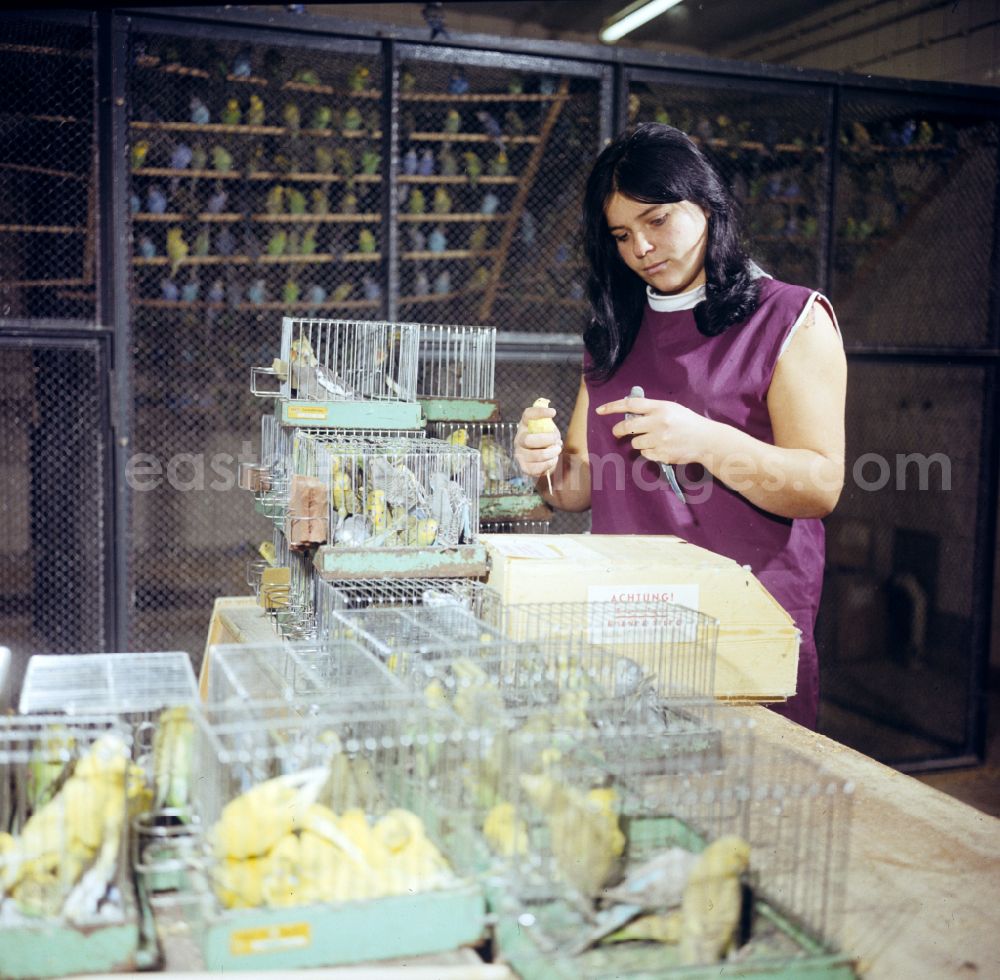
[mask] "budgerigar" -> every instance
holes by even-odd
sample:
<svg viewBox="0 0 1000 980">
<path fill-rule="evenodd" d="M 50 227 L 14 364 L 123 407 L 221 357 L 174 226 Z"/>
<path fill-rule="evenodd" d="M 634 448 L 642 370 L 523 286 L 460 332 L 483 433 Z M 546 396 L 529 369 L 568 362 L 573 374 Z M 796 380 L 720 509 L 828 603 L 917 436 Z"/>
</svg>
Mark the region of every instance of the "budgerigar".
<svg viewBox="0 0 1000 980">
<path fill-rule="evenodd" d="M 361 129 L 364 121 L 361 112 L 356 107 L 352 106 L 345 111 L 342 123 L 343 130 L 347 132 L 357 131 Z"/>
<path fill-rule="evenodd" d="M 742 898 L 741 876 L 749 867 L 750 847 L 746 841 L 736 835 L 727 835 L 710 843 L 698 858 L 685 887 L 681 908 L 680 960 L 683 965 L 711 964 L 724 957 L 731 947 L 740 918 Z"/>
<path fill-rule="evenodd" d="M 317 767 L 292 774 L 279 776 L 256 785 L 224 806 L 218 820 L 209 833 L 209 841 L 217 857 L 239 859 L 266 854 L 283 837 L 303 824 L 309 807 L 316 801 L 328 778 L 327 767 Z"/>
<path fill-rule="evenodd" d="M 411 214 L 423 214 L 426 210 L 425 196 L 420 188 L 414 188 L 410 193 L 407 202 L 407 211 Z"/>
<path fill-rule="evenodd" d="M 301 111 L 297 103 L 293 102 L 289 102 L 284 105 L 282 112 L 282 117 L 284 125 L 289 135 L 293 137 L 298 136 L 301 126 Z"/>
<path fill-rule="evenodd" d="M 132 145 L 131 152 L 131 164 L 133 168 L 139 168 L 143 167 L 147 159 L 150 147 L 149 140 L 138 140 Z"/>
<path fill-rule="evenodd" d="M 500 201 L 497 195 L 491 191 L 487 191 L 483 197 L 480 206 L 480 213 L 489 215 L 496 214 L 499 208 Z"/>
<path fill-rule="evenodd" d="M 283 214 L 284 208 L 285 188 L 281 185 L 275 185 L 270 188 L 267 194 L 265 201 L 265 213 L 272 215 Z"/>
<path fill-rule="evenodd" d="M 289 279 L 284 284 L 282 292 L 282 302 L 288 305 L 292 305 L 298 302 L 300 293 L 300 289 L 299 285 L 295 280 Z"/>
<path fill-rule="evenodd" d="M 364 91 L 368 83 L 370 76 L 370 72 L 369 68 L 363 65 L 358 65 L 353 68 L 347 79 L 348 86 L 348 90 L 355 93 Z"/>
<path fill-rule="evenodd" d="M 166 251 L 171 263 L 170 268 L 170 276 L 175 276 L 180 266 L 188 256 L 190 248 L 188 244 L 184 239 L 182 229 L 178 227 L 172 227 L 167 230 L 166 241 Z"/>
<path fill-rule="evenodd" d="M 322 174 L 329 174 L 333 172 L 334 164 L 334 155 L 332 150 L 328 147 L 319 143 L 315 148 L 314 153 L 314 166 L 317 173 Z"/>
<path fill-rule="evenodd" d="M 226 125 L 239 125 L 242 118 L 242 112 L 238 100 L 234 98 L 229 98 L 220 116 L 220 122 Z"/>
<path fill-rule="evenodd" d="M 483 171 L 482 161 L 476 153 L 472 151 L 467 151 L 462 154 L 464 165 L 464 169 L 471 184 L 475 184 Z"/>
<path fill-rule="evenodd" d="M 331 107 L 325 105 L 321 105 L 314 108 L 310 122 L 310 128 L 317 131 L 326 130 L 330 128 L 333 116 Z"/>
<path fill-rule="evenodd" d="M 439 226 L 432 230 L 427 243 L 428 247 L 431 252 L 439 253 L 444 252 L 447 248 L 447 239 L 443 229 Z"/>
<path fill-rule="evenodd" d="M 303 215 L 306 211 L 306 199 L 304 194 L 296 188 L 292 188 L 288 190 L 287 200 L 289 213 L 293 215 Z"/>
<path fill-rule="evenodd" d="M 377 248 L 377 241 L 374 232 L 367 228 L 362 228 L 359 233 L 358 242 L 358 251 L 365 254 L 370 254 L 375 252 Z"/>
<path fill-rule="evenodd" d="M 302 237 L 299 250 L 301 255 L 312 255 L 316 253 L 317 249 L 317 232 L 315 228 L 310 227 L 305 232 Z"/>
<path fill-rule="evenodd" d="M 528 798 L 546 817 L 553 856 L 564 879 L 582 895 L 591 898 L 596 897 L 615 872 L 624 849 L 626 840 L 618 822 L 618 793 L 612 788 L 595 788 L 585 793 L 575 787 L 563 785 L 554 776 L 525 774 L 519 778 Z"/>
<path fill-rule="evenodd" d="M 430 176 L 434 174 L 435 166 L 435 161 L 433 149 L 427 148 L 423 152 L 420 158 L 417 172 L 421 176 Z"/>
<path fill-rule="evenodd" d="M 435 214 L 446 214 L 450 213 L 452 206 L 452 199 L 445 187 L 439 185 L 435 190 L 433 197 L 432 208 Z"/>
<path fill-rule="evenodd" d="M 468 249 L 472 251 L 478 251 L 483 249 L 486 245 L 488 237 L 488 229 L 486 224 L 475 224 L 469 234 Z"/>
<path fill-rule="evenodd" d="M 438 157 L 438 161 L 442 175 L 447 176 L 454 176 L 458 174 L 459 170 L 458 161 L 453 152 L 449 143 L 444 143 L 440 151 Z"/>
<path fill-rule="evenodd" d="M 511 476 L 513 469 L 513 465 L 510 457 L 499 443 L 488 433 L 481 435 L 479 447 L 481 468 L 484 480 L 483 485 L 484 491 L 488 493 L 496 493 Z"/>
<path fill-rule="evenodd" d="M 249 99 L 248 107 L 244 119 L 246 124 L 252 126 L 263 126 L 265 119 L 265 109 L 263 101 L 258 95 L 252 94 Z"/>
<path fill-rule="evenodd" d="M 493 176 L 505 176 L 509 171 L 509 160 L 505 151 L 501 148 L 489 165 L 489 173 Z"/>
<path fill-rule="evenodd" d="M 154 806 L 158 810 L 165 808 L 185 808 L 190 805 L 193 771 L 195 726 L 189 710 L 185 705 L 163 710 L 159 715 L 153 745 L 154 795 Z"/>
<path fill-rule="evenodd" d="M 551 417 L 544 417 L 542 418 L 529 419 L 526 424 L 527 431 L 531 434 L 547 433 L 557 431 L 557 427 Z M 533 407 L 549 408 L 549 399 L 545 398 L 538 398 L 533 403 Z M 551 474 L 551 469 L 545 473 L 548 485 L 549 492 L 552 493 Z"/>
<path fill-rule="evenodd" d="M 527 855 L 529 843 L 527 823 L 518 815 L 514 806 L 510 802 L 503 801 L 494 805 L 488 812 L 483 824 L 483 835 L 491 849 L 497 854 L 506 858 Z"/>
<path fill-rule="evenodd" d="M 327 191 L 321 188 L 316 188 L 311 191 L 311 213 L 318 215 L 325 215 L 329 213 L 329 201 Z"/>
<path fill-rule="evenodd" d="M 360 170 L 362 174 L 370 175 L 378 172 L 380 166 L 381 158 L 380 154 L 376 151 L 369 148 L 363 151 L 360 158 Z"/>
<path fill-rule="evenodd" d="M 220 145 L 215 145 L 211 151 L 212 166 L 214 170 L 221 172 L 227 172 L 232 170 L 233 162 L 232 154 L 224 147 Z"/>
<path fill-rule="evenodd" d="M 404 155 L 402 161 L 402 171 L 404 175 L 411 176 L 416 174 L 418 169 L 419 163 L 417 154 L 415 148 L 410 147 Z"/>
<path fill-rule="evenodd" d="M 461 117 L 458 111 L 451 107 L 446 113 L 443 125 L 443 132 L 453 134 L 460 132 L 461 126 Z"/>
<path fill-rule="evenodd" d="M 285 254 L 287 243 L 287 232 L 282 229 L 273 233 L 270 237 L 268 241 L 266 250 L 268 255 L 275 256 L 280 256 Z"/>
<path fill-rule="evenodd" d="M 205 125 L 209 123 L 210 119 L 210 114 L 208 109 L 202 99 L 197 96 L 192 96 L 189 102 L 190 117 L 190 121 L 197 125 Z"/>
</svg>

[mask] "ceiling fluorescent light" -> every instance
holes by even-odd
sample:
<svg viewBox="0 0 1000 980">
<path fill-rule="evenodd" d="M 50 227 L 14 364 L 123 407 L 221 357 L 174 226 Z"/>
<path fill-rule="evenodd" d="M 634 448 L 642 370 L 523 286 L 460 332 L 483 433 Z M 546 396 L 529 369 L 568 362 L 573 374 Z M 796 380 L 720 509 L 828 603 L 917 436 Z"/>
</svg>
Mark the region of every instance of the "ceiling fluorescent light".
<svg viewBox="0 0 1000 980">
<path fill-rule="evenodd" d="M 609 19 L 599 33 L 599 39 L 605 43 L 613 43 L 644 24 L 680 3 L 682 0 L 639 0 Z"/>
</svg>

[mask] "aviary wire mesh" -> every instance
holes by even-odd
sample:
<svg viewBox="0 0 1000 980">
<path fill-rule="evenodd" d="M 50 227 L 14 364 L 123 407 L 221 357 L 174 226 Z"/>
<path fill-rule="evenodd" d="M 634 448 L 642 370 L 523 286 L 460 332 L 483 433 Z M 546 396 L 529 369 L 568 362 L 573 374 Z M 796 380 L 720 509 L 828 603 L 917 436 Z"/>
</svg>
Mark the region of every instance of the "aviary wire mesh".
<svg viewBox="0 0 1000 980">
<path fill-rule="evenodd" d="M 744 234 L 752 256 L 768 273 L 781 280 L 817 288 L 822 282 L 820 238 L 825 210 L 826 161 L 829 155 L 826 106 L 815 97 L 785 91 L 725 88 L 693 84 L 669 84 L 639 73 L 629 82 L 628 122 L 666 122 L 689 134 L 717 170 L 741 208 Z"/>
<path fill-rule="evenodd" d="M 5 94 L 0 129 L 0 317 L 35 319 L 59 318 L 97 321 L 97 211 L 95 113 L 95 33 L 91 25 L 38 20 L 7 12 L 0 22 L 0 86 Z"/>
<path fill-rule="evenodd" d="M 109 575 L 109 502 L 106 481 L 110 435 L 105 415 L 107 362 L 97 341 L 47 336 L 27 338 L 0 335 L 0 372 L 6 380 L 0 399 L 0 547 L 0 635 L 13 652 L 12 689 L 16 691 L 29 654 L 102 650 L 110 641 L 110 614 L 114 591 Z"/>
</svg>

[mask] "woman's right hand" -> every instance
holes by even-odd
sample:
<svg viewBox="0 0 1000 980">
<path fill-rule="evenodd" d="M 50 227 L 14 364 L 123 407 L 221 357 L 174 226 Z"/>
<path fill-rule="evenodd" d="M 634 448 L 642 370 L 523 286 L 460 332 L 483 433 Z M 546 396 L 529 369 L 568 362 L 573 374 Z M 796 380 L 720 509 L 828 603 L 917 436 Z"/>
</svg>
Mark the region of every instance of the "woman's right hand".
<svg viewBox="0 0 1000 980">
<path fill-rule="evenodd" d="M 551 472 L 556 468 L 563 446 L 561 434 L 554 424 L 548 431 L 534 432 L 529 431 L 529 422 L 542 419 L 553 419 L 556 413 L 552 407 L 541 407 L 532 405 L 524 410 L 518 424 L 514 442 L 514 457 L 522 473 L 536 480 Z"/>
</svg>

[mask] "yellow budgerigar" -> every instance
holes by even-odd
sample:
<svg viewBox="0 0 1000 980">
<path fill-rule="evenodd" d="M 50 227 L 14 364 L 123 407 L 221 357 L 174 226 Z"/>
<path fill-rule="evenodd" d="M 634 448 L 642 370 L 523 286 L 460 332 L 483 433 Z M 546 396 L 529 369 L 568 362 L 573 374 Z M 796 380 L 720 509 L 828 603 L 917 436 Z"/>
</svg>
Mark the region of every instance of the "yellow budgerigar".
<svg viewBox="0 0 1000 980">
<path fill-rule="evenodd" d="M 541 417 L 527 420 L 526 425 L 528 432 L 532 434 L 536 434 L 557 431 L 557 428 L 551 417 Z M 533 403 L 532 407 L 549 408 L 550 404 L 550 400 L 546 398 L 538 398 Z M 551 469 L 545 473 L 549 491 L 552 492 L 551 475 Z"/>
<path fill-rule="evenodd" d="M 731 947 L 741 914 L 742 890 L 740 876 L 749 868 L 750 844 L 736 835 L 726 835 L 709 844 L 698 858 L 685 887 L 681 908 L 680 958 L 683 965 L 714 963 L 724 957 Z"/>
<path fill-rule="evenodd" d="M 521 783 L 530 801 L 546 815 L 552 853 L 562 877 L 583 896 L 596 897 L 615 873 L 626 842 L 618 820 L 618 793 L 612 788 L 596 788 L 585 793 L 574 787 L 563 785 L 550 775 L 521 775 Z"/>
<path fill-rule="evenodd" d="M 497 854 L 506 858 L 528 854 L 528 828 L 524 820 L 518 815 L 514 806 L 510 802 L 502 801 L 493 806 L 488 812 L 483 824 L 483 834 L 491 849 Z"/>
</svg>

